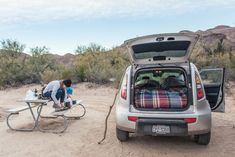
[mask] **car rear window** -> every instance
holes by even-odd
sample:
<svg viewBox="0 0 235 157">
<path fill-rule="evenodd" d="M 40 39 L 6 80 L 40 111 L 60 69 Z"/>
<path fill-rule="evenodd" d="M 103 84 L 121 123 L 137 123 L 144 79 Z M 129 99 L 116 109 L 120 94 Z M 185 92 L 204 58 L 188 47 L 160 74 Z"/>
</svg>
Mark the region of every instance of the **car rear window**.
<svg viewBox="0 0 235 157">
<path fill-rule="evenodd" d="M 174 69 L 170 69 L 166 70 L 151 70 L 141 71 L 137 73 L 137 76 L 135 82 L 135 86 L 136 86 L 140 85 L 145 84 L 146 81 L 153 81 L 159 84 L 159 87 L 164 88 L 172 86 L 176 86 L 178 85 L 182 86 L 186 86 L 186 81 L 184 73 L 182 70 Z M 174 81 L 170 83 L 169 80 L 174 80 Z M 155 86 L 150 86 L 153 87 Z"/>
<path fill-rule="evenodd" d="M 149 43 L 134 45 L 132 47 L 133 53 L 134 51 L 134 56 L 136 59 L 140 59 L 151 58 L 158 56 L 173 57 L 181 57 L 185 56 L 190 45 L 190 41 L 165 41 L 163 42 L 159 42 Z"/>
</svg>

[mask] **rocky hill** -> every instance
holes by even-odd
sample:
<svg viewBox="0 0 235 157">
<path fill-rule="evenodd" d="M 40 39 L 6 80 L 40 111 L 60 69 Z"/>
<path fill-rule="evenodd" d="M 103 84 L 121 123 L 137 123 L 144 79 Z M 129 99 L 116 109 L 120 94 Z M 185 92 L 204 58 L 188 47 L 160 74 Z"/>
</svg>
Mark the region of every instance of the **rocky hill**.
<svg viewBox="0 0 235 157">
<path fill-rule="evenodd" d="M 216 48 L 219 42 L 222 42 L 223 46 L 227 49 L 231 49 L 235 54 L 235 27 L 232 27 L 224 25 L 220 25 L 215 27 L 204 31 L 200 30 L 193 32 L 189 30 L 183 30 L 179 32 L 194 34 L 198 34 L 201 36 L 200 41 L 201 45 L 199 45 L 199 49 L 203 46 L 205 46 L 212 49 Z M 75 57 L 75 55 L 70 53 L 68 53 L 64 55 L 52 54 L 48 54 L 48 56 L 53 58 L 57 63 L 62 64 L 70 65 L 73 61 Z M 26 55 L 26 58 L 29 58 L 30 56 L 25 54 L 23 54 L 24 57 Z"/>
<path fill-rule="evenodd" d="M 218 42 L 221 42 L 227 50 L 228 49 L 235 50 L 235 27 L 232 27 L 224 25 L 220 25 L 215 27 L 204 31 L 200 30 L 194 32 L 187 30 L 181 31 L 179 32 L 189 33 L 198 34 L 202 37 L 200 39 L 202 44 L 208 47 L 212 48 L 217 46 Z"/>
<path fill-rule="evenodd" d="M 48 56 L 54 59 L 57 63 L 61 64 L 65 64 L 70 65 L 73 61 L 75 57 L 75 55 L 70 53 L 66 53 L 65 55 L 52 54 L 48 54 Z"/>
</svg>

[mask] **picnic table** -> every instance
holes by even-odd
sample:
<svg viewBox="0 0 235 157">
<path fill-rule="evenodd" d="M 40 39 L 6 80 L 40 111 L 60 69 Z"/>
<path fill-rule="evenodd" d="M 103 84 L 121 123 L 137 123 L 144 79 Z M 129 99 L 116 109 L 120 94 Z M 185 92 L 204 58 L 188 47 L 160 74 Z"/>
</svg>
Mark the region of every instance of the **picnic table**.
<svg viewBox="0 0 235 157">
<path fill-rule="evenodd" d="M 20 100 L 17 102 L 22 102 L 26 103 L 26 105 L 11 109 L 10 109 L 6 111 L 10 114 L 7 117 L 7 124 L 10 129 L 16 131 L 29 131 L 27 132 L 33 131 L 37 129 L 40 131 L 44 132 L 48 131 L 48 129 L 44 129 L 40 127 L 40 118 L 59 118 L 59 117 L 63 118 L 63 126 L 62 130 L 53 132 L 56 133 L 61 133 L 65 131 L 67 129 L 68 125 L 68 119 L 74 118 L 77 119 L 85 115 L 86 111 L 84 106 L 80 103 L 83 102 L 80 100 L 69 109 L 63 111 L 55 112 L 56 111 L 51 112 L 50 116 L 43 116 L 41 115 L 43 107 L 51 100 L 35 99 L 37 100 Z M 29 110 L 33 119 L 33 127 L 31 128 L 14 128 L 10 123 L 10 117 L 11 117 L 20 113 L 20 112 L 27 111 L 25 110 Z M 72 116 L 68 116 L 64 114 L 69 111 L 71 109 L 78 106 L 81 106 L 84 111 L 82 115 Z M 36 107 L 36 109 L 37 107 L 36 112 L 32 109 Z"/>
</svg>

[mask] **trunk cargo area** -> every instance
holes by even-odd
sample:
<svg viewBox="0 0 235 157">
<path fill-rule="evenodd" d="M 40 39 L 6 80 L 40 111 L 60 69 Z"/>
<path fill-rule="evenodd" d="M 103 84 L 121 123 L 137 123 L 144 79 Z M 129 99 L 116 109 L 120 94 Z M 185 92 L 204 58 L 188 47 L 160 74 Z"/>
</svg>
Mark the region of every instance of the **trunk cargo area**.
<svg viewBox="0 0 235 157">
<path fill-rule="evenodd" d="M 134 107 L 138 109 L 153 109 L 158 110 L 165 109 L 163 110 L 172 109 L 185 109 L 188 105 L 188 89 L 186 85 L 186 76 L 185 72 L 181 69 L 180 68 L 172 69 L 163 68 L 161 69 L 145 69 L 137 71 L 135 76 L 134 83 Z"/>
</svg>

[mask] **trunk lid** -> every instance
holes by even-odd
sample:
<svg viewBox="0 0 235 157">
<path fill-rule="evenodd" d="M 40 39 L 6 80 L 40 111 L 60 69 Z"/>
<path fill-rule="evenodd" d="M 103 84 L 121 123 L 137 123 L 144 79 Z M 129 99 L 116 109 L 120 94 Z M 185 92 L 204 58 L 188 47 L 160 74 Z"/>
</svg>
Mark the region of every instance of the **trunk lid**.
<svg viewBox="0 0 235 157">
<path fill-rule="evenodd" d="M 172 34 L 159 34 L 140 37 L 128 40 L 124 42 L 124 45 L 127 46 L 131 59 L 134 64 L 152 64 L 173 63 L 179 63 L 188 62 L 191 52 L 198 38 L 198 36 L 197 35 L 181 33 L 176 33 Z"/>
</svg>

